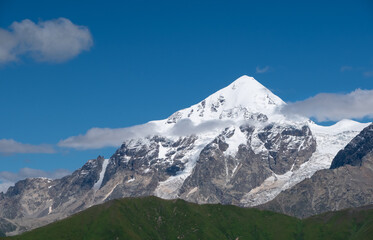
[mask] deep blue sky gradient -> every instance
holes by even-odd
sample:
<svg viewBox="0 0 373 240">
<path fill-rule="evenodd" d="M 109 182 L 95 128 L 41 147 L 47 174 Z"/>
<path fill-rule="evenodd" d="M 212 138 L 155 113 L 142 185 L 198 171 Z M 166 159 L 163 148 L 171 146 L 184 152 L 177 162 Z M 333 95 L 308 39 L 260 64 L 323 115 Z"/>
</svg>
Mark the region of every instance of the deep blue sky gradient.
<svg viewBox="0 0 373 240">
<path fill-rule="evenodd" d="M 359 88 L 373 89 L 373 78 L 364 76 L 362 72 L 373 71 L 373 1 L 154 1 L 40 1 L 0 0 L 0 28 L 7 28 L 12 22 L 29 19 L 35 22 L 63 17 L 70 19 L 75 24 L 87 26 L 92 33 L 94 44 L 92 49 L 67 62 L 56 64 L 35 62 L 26 57 L 17 63 L 10 63 L 0 66 L 0 138 L 10 138 L 20 142 L 34 144 L 55 144 L 62 139 L 84 133 L 92 127 L 125 127 L 165 118 L 178 110 L 196 103 L 243 75 L 253 76 L 285 101 L 303 100 L 320 92 L 347 93 Z M 109 148 L 97 150 L 81 151 L 65 149 L 56 154 L 18 154 L 0 157 L 0 171 L 16 171 L 23 167 L 51 170 L 58 168 L 76 169 L 89 159 L 101 154 L 109 157 L 116 149 Z M 269 66 L 269 71 L 261 74 L 256 73 L 256 67 Z M 354 70 L 341 72 L 342 66 L 350 66 Z"/>
</svg>

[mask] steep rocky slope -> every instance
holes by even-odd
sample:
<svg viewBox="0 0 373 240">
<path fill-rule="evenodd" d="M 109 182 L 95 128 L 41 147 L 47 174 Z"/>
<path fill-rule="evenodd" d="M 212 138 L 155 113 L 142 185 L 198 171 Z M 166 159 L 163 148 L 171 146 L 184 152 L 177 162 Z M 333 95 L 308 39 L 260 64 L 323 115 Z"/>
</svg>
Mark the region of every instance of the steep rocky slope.
<svg viewBox="0 0 373 240">
<path fill-rule="evenodd" d="M 272 201 L 259 207 L 276 211 L 303 218 L 316 214 L 328 211 L 333 211 L 346 208 L 363 206 L 373 203 L 373 123 L 367 127 L 358 135 L 342 150 L 337 155 L 334 159 L 330 168 L 316 172 L 312 177 L 304 180 L 293 187 L 281 193 Z"/>
</svg>

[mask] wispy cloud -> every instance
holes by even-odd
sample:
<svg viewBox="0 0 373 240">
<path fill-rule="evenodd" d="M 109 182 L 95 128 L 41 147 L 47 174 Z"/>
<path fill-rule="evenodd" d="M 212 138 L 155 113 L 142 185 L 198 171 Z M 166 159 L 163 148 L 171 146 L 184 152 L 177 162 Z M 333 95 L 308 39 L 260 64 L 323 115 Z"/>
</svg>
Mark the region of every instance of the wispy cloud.
<svg viewBox="0 0 373 240">
<path fill-rule="evenodd" d="M 260 74 L 263 73 L 268 72 L 270 68 L 269 66 L 262 67 L 258 66 L 256 68 L 256 73 Z"/>
<path fill-rule="evenodd" d="M 365 77 L 368 78 L 373 77 L 373 71 L 371 66 L 365 66 L 354 67 L 346 65 L 347 66 L 342 66 L 340 69 L 341 72 L 350 72 L 352 71 L 361 74 Z"/>
<path fill-rule="evenodd" d="M 69 170 L 63 169 L 59 169 L 52 171 L 45 171 L 37 169 L 27 168 L 23 168 L 16 172 L 0 171 L 0 192 L 5 192 L 9 187 L 14 185 L 17 181 L 28 178 L 44 177 L 48 178 L 53 179 L 61 178 L 71 173 Z"/>
<path fill-rule="evenodd" d="M 189 119 L 183 119 L 170 127 L 168 130 L 162 132 L 158 131 L 159 125 L 156 125 L 153 121 L 148 123 L 131 127 L 111 129 L 112 128 L 94 128 L 90 129 L 84 134 L 70 137 L 59 142 L 58 146 L 62 147 L 73 148 L 81 150 L 90 149 L 97 149 L 107 147 L 118 147 L 126 140 L 146 137 L 154 135 L 179 136 L 186 136 L 198 133 L 202 133 L 216 129 L 222 129 L 233 124 L 231 121 L 217 120 L 212 120 L 204 122 L 200 124 L 195 124 Z"/>
<path fill-rule="evenodd" d="M 366 71 L 362 73 L 364 74 L 363 75 L 366 77 L 373 77 L 373 71 Z"/>
<path fill-rule="evenodd" d="M 27 144 L 18 142 L 12 139 L 0 139 L 0 154 L 6 154 L 27 153 L 55 153 L 55 149 L 50 145 L 45 144 L 37 145 Z"/>
<path fill-rule="evenodd" d="M 73 136 L 66 139 L 62 140 L 58 143 L 58 146 L 79 149 L 83 150 L 86 149 L 97 149 L 107 147 L 117 147 L 121 145 L 125 139 L 147 137 L 145 136 L 157 134 L 156 125 L 150 122 L 150 123 L 135 126 L 126 128 L 117 128 L 113 129 L 109 128 L 93 128 L 89 129 L 86 133 L 77 136 Z"/>
<path fill-rule="evenodd" d="M 359 89 L 347 94 L 322 93 L 302 101 L 290 103 L 282 109 L 285 114 L 296 114 L 308 117 L 313 117 L 319 121 L 338 121 L 345 118 L 354 119 L 361 119 L 367 117 L 373 117 L 373 90 L 363 90 Z"/>
<path fill-rule="evenodd" d="M 10 25 L 9 30 L 0 28 L 0 63 L 5 63 L 19 60 L 20 56 L 25 55 L 29 56 L 37 61 L 62 62 L 70 59 L 81 53 L 82 51 L 89 50 L 93 44 L 92 36 L 88 28 L 84 26 L 75 25 L 69 20 L 65 18 L 59 18 L 54 20 L 42 21 L 35 23 L 30 20 L 26 19 L 20 22 L 15 22 Z"/>
<path fill-rule="evenodd" d="M 340 69 L 341 72 L 349 71 L 353 70 L 353 67 L 351 66 L 342 66 Z"/>
</svg>

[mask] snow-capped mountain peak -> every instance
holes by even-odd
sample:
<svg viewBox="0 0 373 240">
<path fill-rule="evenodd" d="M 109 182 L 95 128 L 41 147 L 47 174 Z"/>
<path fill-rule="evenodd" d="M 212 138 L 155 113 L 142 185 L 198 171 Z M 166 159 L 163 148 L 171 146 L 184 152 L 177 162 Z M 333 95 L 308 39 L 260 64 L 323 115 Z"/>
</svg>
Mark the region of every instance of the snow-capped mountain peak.
<svg viewBox="0 0 373 240">
<path fill-rule="evenodd" d="M 349 120 L 343 120 L 332 126 L 320 126 L 305 117 L 281 114 L 281 109 L 287 104 L 253 78 L 244 75 L 226 87 L 212 94 L 202 101 L 188 108 L 179 111 L 166 119 L 150 122 L 133 130 L 144 128 L 142 132 L 149 132 L 147 136 L 141 135 L 130 138 L 124 138 L 124 142 L 108 160 L 101 157 L 87 162 L 84 166 L 68 176 L 61 179 L 49 180 L 37 179 L 25 180 L 18 183 L 4 194 L 0 194 L 0 219 L 10 219 L 17 227 L 14 233 L 37 227 L 102 202 L 117 198 L 153 195 L 168 199 L 179 198 L 198 203 L 220 203 L 244 206 L 254 206 L 271 200 L 281 192 L 310 177 L 318 170 L 329 168 L 333 158 L 365 125 Z"/>
<path fill-rule="evenodd" d="M 272 115 L 281 106 L 286 103 L 252 77 L 244 75 L 236 80 L 226 87 L 216 92 L 197 104 L 185 109 L 179 111 L 170 116 L 167 120 L 167 124 L 175 123 L 181 119 L 187 118 L 191 120 L 195 123 L 199 123 L 206 120 L 227 119 L 250 119 L 253 114 L 257 114 Z"/>
</svg>

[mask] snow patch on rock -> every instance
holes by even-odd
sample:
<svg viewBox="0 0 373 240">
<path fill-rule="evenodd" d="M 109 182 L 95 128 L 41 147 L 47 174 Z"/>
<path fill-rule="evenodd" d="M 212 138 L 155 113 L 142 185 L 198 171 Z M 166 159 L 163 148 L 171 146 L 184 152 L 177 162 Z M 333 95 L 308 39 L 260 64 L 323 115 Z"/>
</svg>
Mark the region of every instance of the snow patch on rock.
<svg viewBox="0 0 373 240">
<path fill-rule="evenodd" d="M 163 159 L 167 158 L 166 157 L 167 151 L 168 153 L 168 148 L 164 147 L 163 147 L 161 142 L 159 142 L 158 158 Z"/>
<path fill-rule="evenodd" d="M 102 166 L 102 168 L 99 176 L 99 180 L 94 184 L 93 189 L 97 190 L 101 187 L 104 176 L 109 162 L 109 159 L 104 159 Z"/>
<path fill-rule="evenodd" d="M 234 127 L 233 130 L 234 132 L 232 136 L 228 138 L 226 138 L 226 143 L 229 145 L 226 151 L 225 150 L 225 154 L 229 155 L 233 155 L 232 156 L 237 153 L 238 149 L 241 144 L 246 144 L 247 142 L 247 136 L 241 131 L 239 127 Z"/>
</svg>

